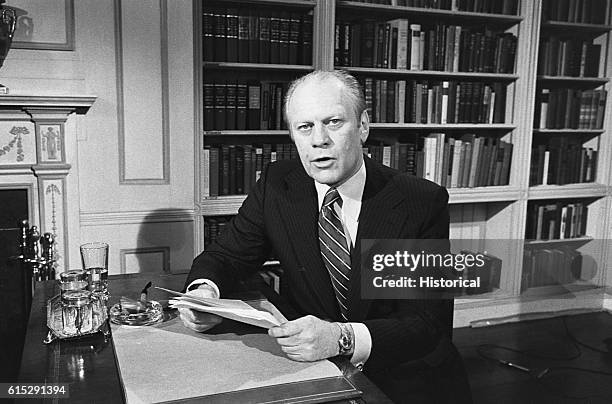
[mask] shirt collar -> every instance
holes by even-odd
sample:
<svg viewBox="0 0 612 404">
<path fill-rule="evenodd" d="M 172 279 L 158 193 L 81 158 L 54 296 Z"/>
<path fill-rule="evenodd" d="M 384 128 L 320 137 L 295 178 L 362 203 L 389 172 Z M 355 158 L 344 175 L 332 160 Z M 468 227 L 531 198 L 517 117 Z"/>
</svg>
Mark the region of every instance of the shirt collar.
<svg viewBox="0 0 612 404">
<path fill-rule="evenodd" d="M 362 158 L 360 169 L 356 173 L 341 185 L 337 189 L 343 201 L 343 210 L 346 215 L 352 216 L 356 221 L 358 216 L 366 180 L 366 174 L 365 163 Z M 318 204 L 319 210 L 322 205 L 325 195 L 330 188 L 329 185 L 319 183 L 314 180 L 318 198 Z M 355 207 L 357 208 L 356 215 L 352 215 L 351 212 Z"/>
</svg>

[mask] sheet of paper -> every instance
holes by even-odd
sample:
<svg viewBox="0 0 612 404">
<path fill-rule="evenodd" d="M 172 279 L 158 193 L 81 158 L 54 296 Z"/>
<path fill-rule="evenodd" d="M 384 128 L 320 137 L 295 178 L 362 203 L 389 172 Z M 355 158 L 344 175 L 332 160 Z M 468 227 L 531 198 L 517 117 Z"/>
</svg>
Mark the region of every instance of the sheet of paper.
<svg viewBox="0 0 612 404">
<path fill-rule="evenodd" d="M 186 308 L 208 313 L 214 314 L 237 321 L 268 329 L 281 324 L 269 311 L 259 310 L 240 300 L 204 298 L 183 293 L 160 287 L 157 288 L 178 296 L 169 300 L 169 306 L 172 308 Z"/>
<path fill-rule="evenodd" d="M 159 402 L 293 382 L 340 376 L 341 372 L 335 365 L 328 361 L 306 363 L 293 361 L 287 358 L 274 339 L 264 333 L 243 335 L 231 334 L 196 333 L 184 327 L 180 319 L 176 317 L 159 325 L 141 327 L 112 325 L 112 331 L 121 377 L 125 387 L 128 404 Z"/>
<path fill-rule="evenodd" d="M 179 298 L 169 300 L 169 306 L 172 308 L 187 308 L 203 312 L 215 314 L 225 318 L 268 329 L 281 324 L 271 313 L 255 309 L 247 305 L 249 309 L 241 309 L 217 307 L 210 307 L 187 300 L 179 300 L 184 298 Z"/>
</svg>

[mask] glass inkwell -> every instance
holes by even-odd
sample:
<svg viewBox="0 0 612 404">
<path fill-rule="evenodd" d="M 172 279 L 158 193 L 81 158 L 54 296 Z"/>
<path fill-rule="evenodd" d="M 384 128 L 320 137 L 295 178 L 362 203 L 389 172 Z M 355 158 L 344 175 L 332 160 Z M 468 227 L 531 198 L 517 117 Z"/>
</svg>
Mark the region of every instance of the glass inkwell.
<svg viewBox="0 0 612 404">
<path fill-rule="evenodd" d="M 47 325 L 49 329 L 47 336 L 43 342 L 47 344 L 57 339 L 76 338 L 102 332 L 106 338 L 109 334 L 107 322 L 108 314 L 106 306 L 106 296 L 88 291 L 87 272 L 80 270 L 74 270 L 61 273 L 59 283 L 60 293 L 47 301 Z"/>
</svg>

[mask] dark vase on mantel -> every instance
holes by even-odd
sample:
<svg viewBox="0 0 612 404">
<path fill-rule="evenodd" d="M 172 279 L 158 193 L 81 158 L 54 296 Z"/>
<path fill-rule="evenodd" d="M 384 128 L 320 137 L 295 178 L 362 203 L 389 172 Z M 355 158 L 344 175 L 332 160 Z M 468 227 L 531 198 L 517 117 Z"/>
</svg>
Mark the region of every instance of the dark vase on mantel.
<svg viewBox="0 0 612 404">
<path fill-rule="evenodd" d="M 0 0 L 0 68 L 1 68 L 11 46 L 13 36 L 16 24 L 16 13 L 12 8 L 3 6 L 6 0 Z M 0 94 L 5 94 L 9 92 L 5 87 L 0 84 Z"/>
</svg>

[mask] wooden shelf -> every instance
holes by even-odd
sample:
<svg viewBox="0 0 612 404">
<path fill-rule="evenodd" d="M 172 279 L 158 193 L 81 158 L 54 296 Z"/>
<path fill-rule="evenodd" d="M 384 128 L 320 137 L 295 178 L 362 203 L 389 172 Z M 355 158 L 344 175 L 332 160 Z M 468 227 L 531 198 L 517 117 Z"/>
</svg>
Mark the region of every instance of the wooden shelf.
<svg viewBox="0 0 612 404">
<path fill-rule="evenodd" d="M 556 185 L 539 185 L 529 187 L 528 200 L 554 199 L 583 198 L 599 198 L 607 195 L 609 191 L 609 187 L 603 184 L 591 183 L 580 183 L 576 184 Z"/>
<path fill-rule="evenodd" d="M 479 21 L 493 22 L 507 26 L 516 24 L 522 21 L 524 17 L 512 15 L 485 13 L 480 13 L 440 9 L 399 6 L 397 6 L 349 1 L 338 1 L 337 7 L 344 10 L 350 10 L 355 12 L 366 13 L 370 15 L 374 12 L 378 14 L 387 14 L 391 15 L 395 18 L 399 18 L 403 16 L 413 16 L 450 19 L 454 21 L 466 21 L 481 22 Z"/>
<path fill-rule="evenodd" d="M 585 244 L 595 239 L 591 238 L 593 237 L 583 237 L 572 238 L 562 239 L 538 240 L 525 240 L 525 246 L 548 246 L 572 244 Z"/>
<path fill-rule="evenodd" d="M 313 65 L 301 65 L 279 64 L 249 63 L 227 62 L 212 62 L 204 61 L 202 63 L 202 67 L 208 70 L 256 70 L 275 71 L 298 72 L 309 72 L 314 70 Z"/>
<path fill-rule="evenodd" d="M 444 78 L 453 79 L 468 79 L 478 81 L 498 81 L 511 82 L 518 79 L 518 75 L 514 74 L 487 73 L 481 72 L 451 72 L 441 71 L 419 70 L 394 69 L 382 68 L 354 67 L 340 66 L 337 69 L 342 69 L 354 74 L 363 75 L 397 77 L 428 77 L 434 79 L 440 79 Z"/>
<path fill-rule="evenodd" d="M 239 136 L 289 136 L 289 130 L 211 130 L 209 131 L 204 131 L 201 133 L 205 136 L 217 136 L 215 137 L 224 136 L 230 137 Z"/>
<path fill-rule="evenodd" d="M 371 123 L 369 128 L 379 130 L 396 130 L 400 129 L 421 130 L 441 130 L 445 131 L 460 130 L 489 130 L 510 131 L 516 129 L 517 126 L 513 124 L 475 124 L 469 123 L 447 124 L 428 124 L 406 123 Z"/>
<path fill-rule="evenodd" d="M 549 30 L 565 30 L 569 29 L 583 32 L 587 33 L 602 34 L 612 31 L 612 26 L 608 25 L 592 24 L 582 23 L 578 23 L 559 21 L 544 21 L 541 25 L 542 29 Z"/>
<path fill-rule="evenodd" d="M 604 133 L 606 131 L 603 129 L 533 129 L 533 134 L 542 135 L 553 135 L 557 134 L 562 135 L 569 134 L 567 135 L 576 134 L 587 135 L 592 136 L 596 136 Z"/>
<path fill-rule="evenodd" d="M 521 194 L 519 189 L 507 186 L 492 186 L 488 187 L 466 188 L 452 188 L 448 189 L 450 199 L 449 204 L 481 203 L 502 202 L 510 202 L 518 200 Z M 221 196 L 204 198 L 201 202 L 205 208 L 206 216 L 231 215 L 236 214 L 239 208 L 245 199 L 247 195 L 231 195 L 229 196 Z"/>
<path fill-rule="evenodd" d="M 274 6 L 285 6 L 297 8 L 305 8 L 307 9 L 316 7 L 316 2 L 307 0 L 210 0 L 210 3 L 214 3 L 226 5 L 229 3 L 239 5 L 246 3 L 251 4 L 254 6 L 263 6 L 267 5 Z"/>
<path fill-rule="evenodd" d="M 498 202 L 510 202 L 518 200 L 520 197 L 521 193 L 518 188 L 507 186 L 486 186 L 488 187 L 464 188 L 448 188 L 449 198 L 449 204 L 485 203 Z"/>
<path fill-rule="evenodd" d="M 539 84 L 545 83 L 549 84 L 553 83 L 566 84 L 573 84 L 587 86 L 595 86 L 602 85 L 608 82 L 610 78 L 600 77 L 580 77 L 560 76 L 556 76 L 538 75 L 537 78 Z"/>
</svg>

